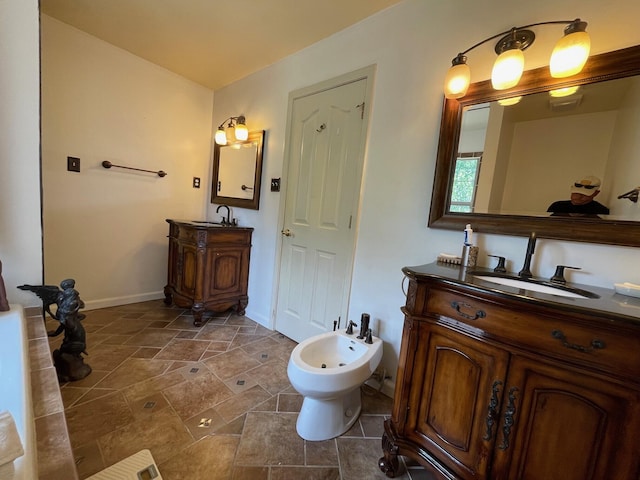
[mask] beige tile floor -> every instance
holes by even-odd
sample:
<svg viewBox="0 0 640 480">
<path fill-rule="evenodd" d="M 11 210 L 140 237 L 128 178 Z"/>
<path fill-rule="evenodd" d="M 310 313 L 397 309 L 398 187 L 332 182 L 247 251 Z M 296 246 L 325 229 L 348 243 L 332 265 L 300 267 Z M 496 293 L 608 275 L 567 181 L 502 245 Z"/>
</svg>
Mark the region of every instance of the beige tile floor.
<svg viewBox="0 0 640 480">
<path fill-rule="evenodd" d="M 229 314 L 207 316 L 204 326 L 194 327 L 190 311 L 166 306 L 160 300 L 84 312 L 83 324 L 87 333 L 87 356 L 85 360 L 94 370 L 86 379 L 61 385 L 65 414 L 79 477 L 83 479 L 143 449 L 150 449 L 164 480 L 295 480 L 360 480 L 386 478 L 378 469 L 377 462 L 381 454 L 380 438 L 383 431 L 383 420 L 391 412 L 391 399 L 367 387 L 362 387 L 363 413 L 352 429 L 339 438 L 321 442 L 306 442 L 296 434 L 295 425 L 302 398 L 290 385 L 286 372 L 287 360 L 296 343 L 276 332 L 267 329 L 246 317 Z M 421 468 L 408 462 L 400 478 L 407 480 L 423 480 L 428 478 Z M 50 339 L 50 348 L 57 348 L 62 336 Z M 47 320 L 47 329 L 55 328 L 53 320 Z"/>
</svg>

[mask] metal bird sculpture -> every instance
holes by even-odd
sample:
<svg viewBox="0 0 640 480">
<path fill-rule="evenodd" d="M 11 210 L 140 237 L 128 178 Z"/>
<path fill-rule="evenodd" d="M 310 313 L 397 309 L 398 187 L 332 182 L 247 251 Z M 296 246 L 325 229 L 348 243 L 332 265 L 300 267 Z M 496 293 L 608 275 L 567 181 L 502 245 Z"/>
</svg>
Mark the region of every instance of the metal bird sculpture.
<svg viewBox="0 0 640 480">
<path fill-rule="evenodd" d="M 48 331 L 47 333 L 49 337 L 53 337 L 57 336 L 64 331 L 65 327 L 58 315 L 58 310 L 55 314 L 51 310 L 51 305 L 58 305 L 59 297 L 64 291 L 55 285 L 30 285 L 26 284 L 24 285 L 18 286 L 19 289 L 29 291 L 36 294 L 43 301 L 43 309 L 55 320 L 61 322 L 57 329 Z M 78 312 L 77 316 L 77 320 L 82 321 L 86 316 Z M 81 303 L 78 308 L 84 308 L 84 302 L 78 298 Z M 66 280 L 61 283 L 73 281 L 74 280 Z"/>
<path fill-rule="evenodd" d="M 49 285 L 34 286 L 30 285 L 22 285 L 17 288 L 35 293 L 43 302 L 44 311 L 61 324 L 55 331 L 48 332 L 48 336 L 56 336 L 64 331 L 64 338 L 60 348 L 53 351 L 54 363 L 61 382 L 78 380 L 84 378 L 91 372 L 91 368 L 83 362 L 82 352 L 86 355 L 86 333 L 80 321 L 86 317 L 78 311 L 86 306 L 75 289 L 75 280 L 67 279 L 60 282 L 60 287 Z M 54 303 L 57 307 L 55 313 L 50 308 Z"/>
</svg>

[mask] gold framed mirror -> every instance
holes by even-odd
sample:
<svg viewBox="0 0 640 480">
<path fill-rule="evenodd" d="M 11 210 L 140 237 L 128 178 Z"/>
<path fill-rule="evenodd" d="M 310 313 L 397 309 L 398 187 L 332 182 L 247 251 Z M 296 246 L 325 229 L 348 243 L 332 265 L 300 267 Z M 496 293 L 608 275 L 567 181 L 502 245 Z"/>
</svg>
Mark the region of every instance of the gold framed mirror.
<svg viewBox="0 0 640 480">
<path fill-rule="evenodd" d="M 263 155 L 263 147 L 265 131 L 254 131 L 249 133 L 247 141 L 222 145 L 214 144 L 211 203 L 228 205 L 236 207 L 259 210 Z"/>
<path fill-rule="evenodd" d="M 631 215 L 612 215 L 556 217 L 546 212 L 547 204 L 541 203 L 539 211 L 523 212 L 486 208 L 482 213 L 471 208 L 471 212 L 454 211 L 452 198 L 453 182 L 456 162 L 462 152 L 459 148 L 464 113 L 480 105 L 520 96 L 527 97 L 570 86 L 588 87 L 618 79 L 640 76 L 640 45 L 592 56 L 581 73 L 567 79 L 554 79 L 549 74 L 547 66 L 525 72 L 517 86 L 509 90 L 497 91 L 493 89 L 489 80 L 472 84 L 464 97 L 457 100 L 446 99 L 444 103 L 431 206 L 428 225 L 434 228 L 452 229 L 462 231 L 467 223 L 471 223 L 476 232 L 524 236 L 533 231 L 545 238 L 640 247 L 640 204 L 631 204 L 628 199 L 617 199 L 614 195 L 615 202 L 626 202 L 633 211 Z M 640 184 L 640 162 L 635 154 L 630 170 L 626 176 L 633 188 Z M 636 89 L 636 99 L 639 105 L 635 106 L 635 116 L 640 119 L 640 91 Z M 556 167 L 547 173 L 550 177 L 559 173 Z M 588 175 L 587 171 L 576 171 L 575 176 Z M 474 159 L 484 153 L 476 149 Z M 569 179 L 565 195 L 569 195 Z M 545 142 L 548 138 L 540 138 L 538 142 Z M 615 146 L 617 141 L 612 140 L 611 144 Z M 519 189 L 518 184 L 510 188 Z M 615 191 L 616 195 L 624 191 Z"/>
</svg>

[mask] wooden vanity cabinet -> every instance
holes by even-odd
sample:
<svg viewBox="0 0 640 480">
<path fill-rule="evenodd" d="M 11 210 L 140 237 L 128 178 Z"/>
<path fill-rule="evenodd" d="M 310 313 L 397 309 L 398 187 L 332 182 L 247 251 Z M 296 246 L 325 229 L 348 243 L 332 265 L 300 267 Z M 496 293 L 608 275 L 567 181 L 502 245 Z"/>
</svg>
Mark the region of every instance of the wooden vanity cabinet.
<svg viewBox="0 0 640 480">
<path fill-rule="evenodd" d="M 252 228 L 214 225 L 213 224 L 167 220 L 169 224 L 168 282 L 164 289 L 166 305 L 176 304 L 181 307 L 190 308 L 194 317 L 194 325 L 200 326 L 204 311 L 222 312 L 234 307 L 238 314 L 243 315 L 248 304 L 247 294 Z"/>
<path fill-rule="evenodd" d="M 637 330 L 621 326 L 614 328 L 602 318 L 591 318 L 584 313 L 556 312 L 547 305 L 538 305 L 428 278 L 410 278 L 395 396 L 392 417 L 386 421 L 380 469 L 393 478 L 399 469 L 397 455 L 405 455 L 419 462 L 438 479 L 544 480 L 639 480 L 640 472 L 637 439 L 640 433 L 640 342 Z M 557 330 L 563 332 L 564 340 L 558 338 Z"/>
</svg>

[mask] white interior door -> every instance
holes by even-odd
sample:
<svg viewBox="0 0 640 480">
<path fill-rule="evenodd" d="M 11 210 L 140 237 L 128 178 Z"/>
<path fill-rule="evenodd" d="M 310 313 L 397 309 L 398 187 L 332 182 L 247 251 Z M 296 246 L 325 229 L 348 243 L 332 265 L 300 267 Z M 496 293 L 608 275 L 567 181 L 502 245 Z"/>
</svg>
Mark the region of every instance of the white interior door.
<svg viewBox="0 0 640 480">
<path fill-rule="evenodd" d="M 331 329 L 334 321 L 341 317 L 343 326 L 346 321 L 355 242 L 355 229 L 361 183 L 367 120 L 367 106 L 365 102 L 368 78 L 362 79 L 294 99 L 290 109 L 288 163 L 286 182 L 286 197 L 275 327 L 278 331 L 297 341 Z"/>
</svg>

